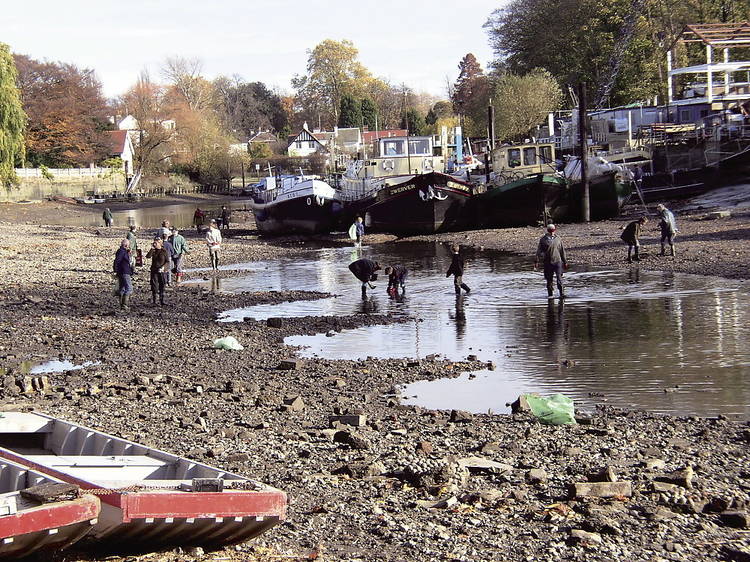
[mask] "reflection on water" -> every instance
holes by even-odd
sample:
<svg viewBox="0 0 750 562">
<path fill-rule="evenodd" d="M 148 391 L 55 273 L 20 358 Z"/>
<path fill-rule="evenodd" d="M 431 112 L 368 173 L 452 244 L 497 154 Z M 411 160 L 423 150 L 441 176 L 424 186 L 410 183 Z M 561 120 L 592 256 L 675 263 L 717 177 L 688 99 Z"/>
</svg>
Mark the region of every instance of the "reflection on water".
<svg viewBox="0 0 750 562">
<path fill-rule="evenodd" d="M 181 229 L 193 227 L 193 216 L 197 207 L 208 212 L 208 216 L 217 216 L 224 204 L 231 210 L 242 210 L 249 209 L 249 200 L 243 200 L 220 203 L 205 203 L 201 202 L 182 204 L 163 205 L 155 207 L 113 211 L 114 227 L 121 228 L 127 227 L 132 221 L 141 228 L 158 228 L 164 219 L 169 220 L 172 225 Z M 103 204 L 82 207 L 80 216 L 69 216 L 61 217 L 54 223 L 78 226 L 103 226 L 102 214 L 107 205 Z"/>
<path fill-rule="evenodd" d="M 384 264 L 399 263 L 411 269 L 404 299 L 395 299 L 386 294 L 386 282 L 382 277 L 363 302 L 358 283 L 346 268 L 353 257 L 348 249 L 315 250 L 308 259 L 288 258 L 273 262 L 257 262 L 245 277 L 224 280 L 224 290 L 305 289 L 327 291 L 341 295 L 335 298 L 252 307 L 224 313 L 222 320 L 233 321 L 248 317 L 323 315 L 379 312 L 411 318 L 405 323 L 345 331 L 334 336 L 302 336 L 287 338 L 287 344 L 305 346 L 301 355 L 346 359 L 373 357 L 422 357 L 435 353 L 456 361 L 472 354 L 496 365 L 494 370 L 450 380 L 418 383 L 403 390 L 408 402 L 433 407 L 500 411 L 521 392 L 563 393 L 588 406 L 606 399 L 610 404 L 680 414 L 750 414 L 750 392 L 743 387 L 743 378 L 750 373 L 750 350 L 743 330 L 750 320 L 750 294 L 740 283 L 721 279 L 678 274 L 630 271 L 572 271 L 566 275 L 568 299 L 547 301 L 542 275 L 531 270 L 529 260 L 496 253 L 481 253 L 467 256 L 466 282 L 473 288 L 470 294 L 456 299 L 451 280 L 444 277 L 450 260 L 447 249 L 440 245 L 397 244 L 363 249 L 363 254 Z"/>
</svg>

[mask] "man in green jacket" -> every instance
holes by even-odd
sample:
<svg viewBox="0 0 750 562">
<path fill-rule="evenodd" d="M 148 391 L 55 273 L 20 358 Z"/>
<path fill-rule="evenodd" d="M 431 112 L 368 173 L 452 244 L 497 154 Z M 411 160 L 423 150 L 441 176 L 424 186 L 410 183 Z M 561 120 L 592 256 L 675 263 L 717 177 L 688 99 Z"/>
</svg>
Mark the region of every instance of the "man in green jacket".
<svg viewBox="0 0 750 562">
<path fill-rule="evenodd" d="M 185 238 L 181 235 L 176 227 L 172 229 L 172 235 L 170 239 L 173 247 L 173 253 L 172 257 L 174 266 L 173 269 L 178 283 L 182 281 L 183 273 L 183 261 L 184 255 L 190 253 L 188 244 Z"/>
<path fill-rule="evenodd" d="M 112 227 L 113 223 L 113 216 L 111 211 L 108 207 L 103 211 L 102 217 L 106 227 Z"/>
</svg>

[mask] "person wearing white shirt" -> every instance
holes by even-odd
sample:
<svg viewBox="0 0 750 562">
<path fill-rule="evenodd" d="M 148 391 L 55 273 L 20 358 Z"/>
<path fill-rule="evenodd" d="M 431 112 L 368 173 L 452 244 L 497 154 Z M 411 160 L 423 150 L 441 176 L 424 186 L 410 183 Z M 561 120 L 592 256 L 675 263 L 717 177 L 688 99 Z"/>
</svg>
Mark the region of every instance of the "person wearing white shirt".
<svg viewBox="0 0 750 562">
<path fill-rule="evenodd" d="M 209 229 L 206 236 L 206 240 L 213 270 L 218 270 L 219 260 L 219 256 L 222 240 L 222 236 L 220 231 L 217 227 L 215 220 L 211 220 Z"/>
</svg>

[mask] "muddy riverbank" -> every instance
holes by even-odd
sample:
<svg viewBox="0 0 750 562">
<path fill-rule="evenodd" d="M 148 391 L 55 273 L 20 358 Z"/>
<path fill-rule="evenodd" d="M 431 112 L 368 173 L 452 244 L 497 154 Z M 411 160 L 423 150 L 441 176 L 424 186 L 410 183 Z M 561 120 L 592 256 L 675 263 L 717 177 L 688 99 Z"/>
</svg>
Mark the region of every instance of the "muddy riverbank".
<svg viewBox="0 0 750 562">
<path fill-rule="evenodd" d="M 278 370 L 281 361 L 296 355 L 282 343 L 285 336 L 351 328 L 392 318 L 356 315 L 334 318 L 284 318 L 274 328 L 261 321 L 215 323 L 219 311 L 255 304 L 326 296 L 323 292 L 295 291 L 229 294 L 189 284 L 167 292 L 167 307 L 150 307 L 145 273 L 138 276 L 131 311 L 119 312 L 112 294 L 111 259 L 122 231 L 5 224 L 0 224 L 0 365 L 11 369 L 2 380 L 3 407 L 37 409 L 265 481 L 289 493 L 288 520 L 254 541 L 214 553 L 170 552 L 144 558 L 162 560 L 256 560 L 301 559 L 342 560 L 698 560 L 741 559 L 748 542 L 750 491 L 750 425 L 722 418 L 664 417 L 603 407 L 592 410 L 575 426 L 545 427 L 526 415 L 482 414 L 429 410 L 402 405 L 395 392 L 398 385 L 485 368 L 480 361 L 442 361 L 436 358 L 339 360 L 306 359 L 294 370 Z M 241 263 L 290 255 L 311 244 L 298 238 L 269 243 L 244 230 L 227 237 L 224 263 Z M 44 395 L 20 395 L 20 363 L 51 358 L 100 362 L 81 370 L 50 375 L 52 389 Z M 597 228 L 616 240 L 617 221 L 562 229 L 574 261 L 624 254 L 621 245 L 589 248 Z M 515 234 L 469 233 L 439 238 L 532 253 L 539 229 L 516 229 Z M 704 243 L 747 229 L 747 216 L 694 223 L 711 229 Z M 231 334 L 246 347 L 242 352 L 212 350 L 212 339 Z M 195 249 L 186 266 L 206 267 L 209 259 L 199 240 L 191 239 Z M 603 479 L 621 483 L 592 486 L 601 498 L 575 484 Z M 731 239 L 723 247 L 725 256 L 741 251 Z M 65 560 L 103 559 L 101 555 L 77 554 Z M 352 426 L 330 420 L 348 412 Z M 230 267 L 218 275 L 229 279 L 241 273 Z M 192 278 L 211 278 L 213 274 L 197 271 Z M 689 219 L 679 223 L 687 239 Z M 510 411 L 498 403 L 497 412 Z"/>
</svg>

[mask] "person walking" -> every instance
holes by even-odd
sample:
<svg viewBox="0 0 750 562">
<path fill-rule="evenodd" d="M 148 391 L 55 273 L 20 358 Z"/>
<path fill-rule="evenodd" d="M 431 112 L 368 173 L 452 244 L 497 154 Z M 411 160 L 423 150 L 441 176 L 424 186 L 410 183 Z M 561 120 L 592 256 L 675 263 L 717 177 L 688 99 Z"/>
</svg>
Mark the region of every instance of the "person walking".
<svg viewBox="0 0 750 562">
<path fill-rule="evenodd" d="M 102 215 L 103 220 L 106 227 L 112 227 L 113 225 L 113 215 L 110 209 L 111 208 L 105 208 Z"/>
<path fill-rule="evenodd" d="M 219 259 L 222 240 L 222 236 L 220 231 L 217 227 L 215 219 L 211 219 L 209 229 L 206 236 L 206 242 L 208 247 L 212 270 L 217 271 L 219 266 Z"/>
<path fill-rule="evenodd" d="M 460 297 L 462 288 L 466 293 L 470 293 L 470 288 L 462 280 L 465 268 L 465 263 L 464 259 L 460 254 L 460 247 L 455 243 L 451 248 L 452 254 L 452 261 L 446 273 L 446 278 L 452 275 L 454 276 L 454 286 L 456 295 Z"/>
<path fill-rule="evenodd" d="M 164 274 L 165 283 L 167 286 L 171 286 L 172 276 L 173 260 L 174 250 L 172 244 L 169 240 L 169 238 L 166 234 L 162 234 L 162 245 L 168 256 L 168 260 Z"/>
<path fill-rule="evenodd" d="M 222 229 L 229 229 L 230 221 L 230 213 L 226 206 L 222 206 L 221 219 L 222 225 Z"/>
<path fill-rule="evenodd" d="M 139 251 L 137 241 L 136 234 L 137 227 L 134 225 L 130 225 L 129 229 L 126 235 L 126 238 L 129 242 L 130 253 L 131 267 L 135 267 L 137 263 L 137 257 Z"/>
<path fill-rule="evenodd" d="M 387 289 L 387 293 L 391 295 L 391 290 L 395 296 L 396 295 L 400 286 L 402 293 L 405 292 L 405 281 L 409 271 L 404 266 L 398 265 L 394 265 L 392 266 L 388 266 L 384 269 L 384 273 L 389 276 L 389 280 Z"/>
<path fill-rule="evenodd" d="M 356 278 L 362 283 L 361 290 L 363 298 L 366 298 L 366 290 L 368 286 L 372 289 L 376 288 L 369 282 L 377 280 L 377 276 L 376 272 L 381 269 L 379 263 L 368 259 L 363 258 L 355 261 L 349 265 L 349 269 Z"/>
<path fill-rule="evenodd" d="M 556 228 L 554 224 L 547 225 L 547 233 L 541 237 L 537 248 L 534 269 L 536 270 L 540 261 L 543 261 L 543 269 L 547 287 L 548 298 L 553 298 L 553 282 L 556 278 L 559 295 L 560 298 L 565 298 L 563 283 L 563 275 L 564 271 L 568 266 L 562 241 L 560 237 L 556 235 Z"/>
<path fill-rule="evenodd" d="M 675 252 L 674 239 L 678 231 L 677 229 L 676 222 L 673 212 L 667 208 L 662 204 L 657 204 L 657 210 L 660 217 L 659 228 L 661 232 L 661 250 L 660 255 L 665 256 L 665 241 L 670 245 L 670 255 L 674 257 L 676 254 Z"/>
<path fill-rule="evenodd" d="M 158 231 L 158 237 L 162 239 L 163 241 L 165 234 L 167 238 L 168 237 L 172 234 L 171 233 L 170 221 L 165 219 L 164 221 L 163 219 L 161 226 Z"/>
<path fill-rule="evenodd" d="M 172 228 L 172 236 L 170 240 L 173 248 L 173 272 L 176 277 L 176 281 L 178 284 L 182 281 L 183 273 L 183 263 L 184 255 L 190 253 L 188 244 L 185 238 L 180 234 L 178 228 Z"/>
<path fill-rule="evenodd" d="M 648 222 L 647 217 L 643 216 L 638 219 L 638 220 L 630 222 L 624 229 L 621 235 L 621 239 L 628 245 L 628 253 L 627 262 L 632 263 L 633 259 L 631 255 L 633 249 L 635 250 L 634 255 L 635 261 L 640 261 L 639 253 L 640 245 L 639 239 L 644 225 Z"/>
<path fill-rule="evenodd" d="M 123 239 L 115 255 L 113 266 L 113 270 L 117 277 L 118 281 L 118 288 L 116 293 L 119 298 L 120 308 L 126 310 L 128 309 L 128 303 L 129 297 L 132 292 L 132 280 L 133 268 L 131 262 L 131 254 L 130 243 L 128 239 Z"/>
<path fill-rule="evenodd" d="M 152 304 L 156 306 L 156 297 L 158 292 L 160 305 L 164 306 L 164 275 L 169 259 L 166 251 L 163 247 L 162 239 L 158 238 L 152 242 L 152 247 L 146 255 L 146 258 L 151 258 L 150 275 L 150 286 L 152 294 Z"/>
</svg>

